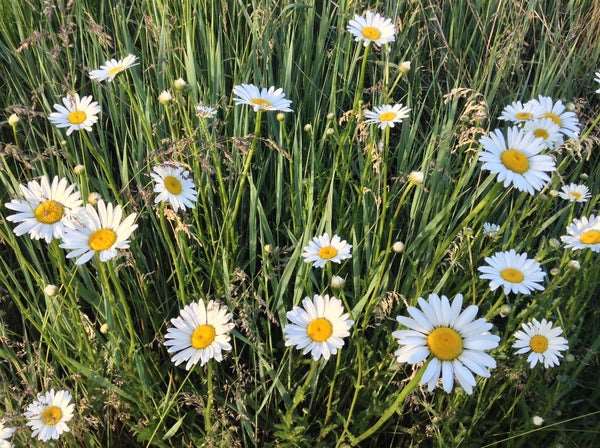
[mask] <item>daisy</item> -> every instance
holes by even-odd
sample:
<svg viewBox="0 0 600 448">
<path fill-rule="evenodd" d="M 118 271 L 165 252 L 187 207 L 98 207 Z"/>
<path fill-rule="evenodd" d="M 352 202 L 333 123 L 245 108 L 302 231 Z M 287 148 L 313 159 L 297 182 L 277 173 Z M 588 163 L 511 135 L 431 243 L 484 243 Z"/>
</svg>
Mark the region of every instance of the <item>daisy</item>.
<svg viewBox="0 0 600 448">
<path fill-rule="evenodd" d="M 81 214 L 81 225 L 73 229 L 68 229 L 63 236 L 63 242 L 60 247 L 72 251 L 67 254 L 66 258 L 77 258 L 75 264 L 80 265 L 86 263 L 98 252 L 100 261 L 105 262 L 117 256 L 117 249 L 129 249 L 129 238 L 131 234 L 138 226 L 134 222 L 136 216 L 134 212 L 122 221 L 123 211 L 120 205 L 115 206 L 111 203 L 105 204 L 103 200 L 99 200 L 97 204 L 98 211 L 90 204 L 86 205 L 85 213 Z"/>
<path fill-rule="evenodd" d="M 530 100 L 535 118 L 546 118 L 550 120 L 560 127 L 560 132 L 566 136 L 572 138 L 577 138 L 579 134 L 579 122 L 575 113 L 573 112 L 566 111 L 566 108 L 560 100 L 553 102 L 552 98 L 539 95 L 538 99 Z"/>
<path fill-rule="evenodd" d="M 505 294 L 514 293 L 521 293 L 529 296 L 533 290 L 544 291 L 542 283 L 546 274 L 541 269 L 540 265 L 536 260 L 527 258 L 527 253 L 517 254 L 515 250 L 511 250 L 506 252 L 499 252 L 490 257 L 484 258 L 488 265 L 479 267 L 480 277 L 482 279 L 490 280 L 490 290 L 495 291 L 498 287 L 502 286 Z"/>
<path fill-rule="evenodd" d="M 0 419 L 0 448 L 12 448 L 12 444 L 8 441 L 12 436 L 16 430 L 16 428 L 13 428 L 4 426 L 4 422 Z"/>
<path fill-rule="evenodd" d="M 529 102 L 524 104 L 520 101 L 516 101 L 508 105 L 504 108 L 499 118 L 501 120 L 507 121 L 511 121 L 515 123 L 519 123 L 526 122 L 534 118 L 533 109 L 533 104 Z"/>
<path fill-rule="evenodd" d="M 543 188 L 550 179 L 547 173 L 555 171 L 555 163 L 553 157 L 538 154 L 545 148 L 542 140 L 536 138 L 530 133 L 525 132 L 516 127 L 510 127 L 506 138 L 498 128 L 479 140 L 485 150 L 479 154 L 479 160 L 483 162 L 482 169 L 487 170 L 497 175 L 498 181 L 503 182 L 504 188 L 512 185 L 520 191 L 526 192 L 532 195 Z"/>
<path fill-rule="evenodd" d="M 92 96 L 85 96 L 80 99 L 79 95 L 76 93 L 62 98 L 63 105 L 59 104 L 54 104 L 54 109 L 58 112 L 54 112 L 49 115 L 49 120 L 58 128 L 68 128 L 66 134 L 68 136 L 75 131 L 83 129 L 90 132 L 93 126 L 98 120 L 97 114 L 101 111 L 97 102 L 93 101 Z"/>
<path fill-rule="evenodd" d="M 66 228 L 74 227 L 74 219 L 81 209 L 82 202 L 79 192 L 75 190 L 75 185 L 69 185 L 67 179 L 55 176 L 50 184 L 48 176 L 42 176 L 39 182 L 35 180 L 28 182 L 27 186 L 19 185 L 23 198 L 14 199 L 5 204 L 6 208 L 18 212 L 5 218 L 9 221 L 19 223 L 13 230 L 18 237 L 28 232 L 32 240 L 44 239 L 48 244 L 54 239 L 61 238 Z"/>
<path fill-rule="evenodd" d="M 600 252 L 600 216 L 591 215 L 589 218 L 583 216 L 580 220 L 575 218 L 567 228 L 568 235 L 561 236 L 561 240 L 565 243 L 565 247 L 577 250 L 588 248 L 595 252 Z"/>
<path fill-rule="evenodd" d="M 489 370 L 496 367 L 495 360 L 485 352 L 498 346 L 500 338 L 488 332 L 493 326 L 483 318 L 475 319 L 479 308 L 472 304 L 461 312 L 463 300 L 462 294 L 457 294 L 451 304 L 446 296 L 440 297 L 436 294 L 430 294 L 428 300 L 418 299 L 420 309 L 410 306 L 406 309 L 411 317 L 397 316 L 397 321 L 409 329 L 395 331 L 391 334 L 398 340 L 400 347 L 395 353 L 398 362 L 414 364 L 430 359 L 421 379 L 421 384 L 427 384 L 430 392 L 435 389 L 441 375 L 443 390 L 451 394 L 455 379 L 467 394 L 471 394 L 476 383 L 473 373 L 485 377 L 491 376 Z"/>
<path fill-rule="evenodd" d="M 165 105 L 169 103 L 172 99 L 172 94 L 167 90 L 162 90 L 158 97 L 159 104 Z"/>
<path fill-rule="evenodd" d="M 349 330 L 354 322 L 349 319 L 349 314 L 344 312 L 344 308 L 341 301 L 334 297 L 315 295 L 312 300 L 308 296 L 303 300 L 302 307 L 296 306 L 286 314 L 290 323 L 283 328 L 286 346 L 294 346 L 305 354 L 310 352 L 313 359 L 317 361 L 322 357 L 327 360 L 344 346 L 344 338 L 349 336 Z"/>
<path fill-rule="evenodd" d="M 194 183 L 190 176 L 189 172 L 177 166 L 165 164 L 166 165 L 156 166 L 151 174 L 152 179 L 155 181 L 154 192 L 159 193 L 155 199 L 155 203 L 164 202 L 169 202 L 175 212 L 180 209 L 193 208 L 197 198 L 197 194 Z"/>
<path fill-rule="evenodd" d="M 574 202 L 579 202 L 581 203 L 586 202 L 590 199 L 591 195 L 587 186 L 579 184 L 572 183 L 568 185 L 564 185 L 558 195 L 562 198 L 569 201 Z"/>
<path fill-rule="evenodd" d="M 70 432 L 67 423 L 73 418 L 74 404 L 70 403 L 72 398 L 70 392 L 65 390 L 61 390 L 56 392 L 53 389 L 44 394 L 38 394 L 37 399 L 27 407 L 24 416 L 28 419 L 27 424 L 32 430 L 32 437 L 36 437 L 42 441 L 47 441 L 53 439 L 57 440 L 63 432 Z"/>
<path fill-rule="evenodd" d="M 213 118 L 217 113 L 217 109 L 213 107 L 201 104 L 199 104 L 195 107 L 196 115 L 200 118 L 207 119 L 209 118 Z"/>
<path fill-rule="evenodd" d="M 600 84 L 600 71 L 595 73 L 595 77 L 594 81 L 599 84 Z M 594 92 L 599 93 L 600 93 L 600 89 L 599 89 Z"/>
<path fill-rule="evenodd" d="M 393 128 L 396 123 L 401 123 L 403 119 L 408 118 L 410 109 L 399 103 L 392 105 L 385 105 L 374 107 L 374 111 L 366 110 L 365 109 L 364 114 L 367 119 L 365 123 L 372 124 L 377 124 L 380 129 Z"/>
<path fill-rule="evenodd" d="M 92 79 L 101 82 L 107 80 L 108 82 L 112 82 L 118 74 L 137 64 L 137 57 L 129 53 L 125 58 L 119 60 L 113 59 L 106 61 L 99 69 L 90 71 L 88 76 Z"/>
<path fill-rule="evenodd" d="M 560 127 L 551 120 L 547 118 L 538 119 L 530 120 L 526 122 L 523 129 L 528 132 L 532 133 L 534 137 L 542 139 L 545 146 L 549 148 L 553 148 L 562 145 L 563 141 L 563 137 L 560 131 Z"/>
<path fill-rule="evenodd" d="M 500 226 L 496 224 L 486 222 L 486 223 L 483 224 L 483 232 L 485 236 L 492 237 L 496 236 L 500 231 Z"/>
<path fill-rule="evenodd" d="M 306 263 L 313 263 L 313 267 L 322 268 L 329 261 L 340 264 L 342 260 L 351 258 L 351 246 L 346 241 L 341 239 L 338 235 L 334 235 L 331 239 L 327 233 L 313 238 L 303 250 L 303 258 Z"/>
<path fill-rule="evenodd" d="M 527 360 L 530 364 L 530 368 L 534 368 L 538 362 L 543 363 L 545 368 L 558 366 L 560 362 L 559 360 L 562 356 L 561 352 L 568 349 L 568 341 L 564 338 L 560 336 L 564 330 L 557 326 L 553 328 L 553 323 L 542 319 L 541 323 L 534 318 L 531 322 L 522 324 L 522 331 L 520 330 L 515 333 L 516 342 L 512 346 L 517 350 L 514 354 L 524 354 L 529 353 Z"/>
<path fill-rule="evenodd" d="M 229 334 L 235 325 L 231 322 L 232 318 L 226 307 L 212 300 L 205 305 L 204 300 L 200 300 L 184 307 L 177 318 L 171 319 L 173 326 L 168 329 L 165 338 L 165 344 L 169 353 L 174 354 L 170 360 L 177 366 L 186 361 L 186 371 L 200 362 L 202 367 L 212 358 L 219 362 L 223 359 L 222 352 L 232 350 Z"/>
<path fill-rule="evenodd" d="M 359 42 L 362 41 L 364 46 L 368 46 L 372 41 L 377 47 L 395 41 L 395 28 L 391 20 L 371 11 L 366 11 L 363 16 L 355 15 L 353 19 L 348 23 L 347 29 L 351 34 L 355 36 L 355 41 Z"/>
<path fill-rule="evenodd" d="M 237 97 L 233 99 L 236 105 L 248 105 L 252 107 L 255 112 L 264 110 L 269 111 L 273 111 L 292 112 L 291 105 L 293 102 L 285 98 L 285 94 L 281 88 L 277 89 L 272 86 L 268 89 L 264 88 L 259 89 L 256 85 L 249 84 L 234 85 L 233 92 Z"/>
</svg>

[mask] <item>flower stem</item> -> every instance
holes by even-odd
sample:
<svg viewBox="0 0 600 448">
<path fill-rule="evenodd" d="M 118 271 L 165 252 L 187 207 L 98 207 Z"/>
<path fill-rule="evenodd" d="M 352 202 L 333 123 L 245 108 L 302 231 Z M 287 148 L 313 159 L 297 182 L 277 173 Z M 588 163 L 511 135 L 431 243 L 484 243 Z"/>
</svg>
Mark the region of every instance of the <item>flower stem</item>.
<svg viewBox="0 0 600 448">
<path fill-rule="evenodd" d="M 204 411 L 204 417 L 205 431 L 208 435 L 211 431 L 211 415 L 213 403 L 213 387 L 212 380 L 213 368 L 211 360 L 207 364 L 206 372 L 207 378 L 207 402 Z"/>
<path fill-rule="evenodd" d="M 363 59 L 360 71 L 359 78 L 359 82 L 356 90 L 355 95 L 353 106 L 353 111 L 358 111 L 359 102 L 362 96 L 364 85 L 366 70 L 366 66 L 367 64 L 370 45 L 365 47 L 363 55 Z"/>
</svg>

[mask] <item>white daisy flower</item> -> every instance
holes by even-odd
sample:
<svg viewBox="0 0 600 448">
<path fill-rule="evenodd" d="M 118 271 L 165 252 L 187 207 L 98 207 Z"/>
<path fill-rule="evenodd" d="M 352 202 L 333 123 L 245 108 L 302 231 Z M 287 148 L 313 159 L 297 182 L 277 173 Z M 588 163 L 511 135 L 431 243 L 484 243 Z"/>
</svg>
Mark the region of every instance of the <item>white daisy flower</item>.
<svg viewBox="0 0 600 448">
<path fill-rule="evenodd" d="M 560 131 L 560 127 L 551 120 L 547 118 L 543 118 L 541 119 L 536 119 L 527 121 L 524 126 L 524 130 L 533 134 L 537 138 L 541 138 L 546 147 L 553 148 L 562 145 L 563 141 L 563 137 Z"/>
<path fill-rule="evenodd" d="M 338 235 L 334 235 L 331 239 L 326 232 L 325 234 L 313 238 L 303 250 L 303 258 L 306 263 L 313 263 L 313 267 L 323 268 L 326 263 L 330 261 L 338 264 L 342 261 L 351 257 L 351 246 L 346 241 L 341 239 Z"/>
<path fill-rule="evenodd" d="M 550 179 L 548 174 L 556 169 L 554 159 L 547 155 L 538 154 L 545 148 L 541 139 L 536 138 L 530 133 L 525 132 L 516 127 L 510 127 L 506 139 L 501 130 L 497 129 L 480 139 L 483 149 L 479 156 L 479 160 L 483 163 L 482 168 L 496 174 L 499 182 L 503 182 L 504 187 L 513 186 L 520 191 L 526 192 L 532 195 L 543 188 Z"/>
<path fill-rule="evenodd" d="M 302 307 L 296 306 L 286 314 L 290 323 L 283 328 L 286 346 L 294 346 L 305 354 L 310 352 L 313 359 L 317 361 L 322 357 L 327 360 L 344 346 L 344 339 L 350 335 L 349 331 L 354 322 L 349 319 L 349 314 L 345 312 L 342 302 L 334 297 L 315 295 L 312 300 L 308 296 L 303 300 Z"/>
<path fill-rule="evenodd" d="M 485 236 L 492 237 L 496 236 L 500 231 L 500 226 L 496 224 L 487 222 L 483 224 L 483 232 Z"/>
<path fill-rule="evenodd" d="M 511 293 L 521 293 L 529 296 L 533 290 L 543 291 L 544 287 L 542 283 L 546 274 L 542 270 L 539 263 L 534 259 L 527 259 L 527 253 L 517 254 L 515 250 L 511 250 L 506 252 L 498 252 L 491 257 L 486 257 L 485 260 L 489 265 L 479 267 L 480 277 L 482 279 L 490 280 L 490 288 L 493 292 L 499 287 L 503 287 L 504 293 L 507 295 Z"/>
<path fill-rule="evenodd" d="M 168 352 L 173 355 L 171 359 L 175 366 L 187 361 L 185 368 L 189 370 L 200 361 L 202 367 L 212 358 L 219 362 L 224 358 L 222 352 L 232 350 L 229 334 L 235 325 L 231 322 L 232 316 L 225 306 L 211 300 L 206 305 L 202 299 L 184 307 L 177 318 L 171 319 L 173 326 L 168 329 L 165 338 L 165 346 L 168 347 Z"/>
<path fill-rule="evenodd" d="M 259 89 L 256 85 L 248 84 L 234 85 L 233 94 L 237 96 L 234 100 L 236 105 L 248 105 L 252 107 L 255 112 L 263 110 L 268 111 L 292 112 L 291 106 L 292 101 L 285 98 L 285 94 L 281 88 L 277 89 L 272 86 L 268 88 L 263 88 Z"/>
<path fill-rule="evenodd" d="M 475 319 L 479 308 L 472 304 L 461 312 L 463 300 L 462 294 L 457 294 L 451 304 L 446 296 L 440 296 L 431 293 L 427 301 L 422 298 L 418 299 L 420 309 L 410 306 L 406 309 L 411 317 L 397 316 L 397 322 L 410 329 L 393 331 L 392 335 L 397 339 L 400 347 L 395 353 L 398 362 L 414 364 L 430 359 L 421 379 L 421 384 L 427 384 L 429 392 L 435 389 L 441 375 L 443 389 L 448 393 L 452 392 L 455 379 L 467 394 L 471 394 L 476 383 L 473 373 L 485 377 L 491 376 L 489 370 L 496 367 L 495 360 L 485 352 L 497 348 L 500 338 L 488 332 L 493 326 L 483 318 Z"/>
<path fill-rule="evenodd" d="M 98 120 L 97 114 L 101 111 L 97 102 L 93 101 L 92 96 L 85 96 L 80 99 L 79 95 L 76 93 L 62 98 L 63 105 L 59 104 L 54 104 L 54 109 L 58 112 L 52 112 L 49 116 L 49 121 L 58 128 L 68 128 L 66 134 L 68 136 L 75 131 L 84 130 L 90 132 L 93 126 Z"/>
<path fill-rule="evenodd" d="M 534 118 L 533 109 L 533 104 L 529 102 L 524 104 L 520 101 L 516 101 L 508 105 L 504 108 L 499 118 L 500 120 L 509 121 L 516 123 L 526 122 Z"/>
<path fill-rule="evenodd" d="M 517 331 L 514 336 L 517 340 L 512 347 L 518 350 L 514 353 L 518 355 L 529 353 L 527 360 L 530 364 L 530 368 L 534 368 L 538 362 L 543 364 L 545 368 L 555 367 L 559 365 L 562 356 L 561 352 L 568 349 L 568 341 L 564 338 L 560 336 L 564 330 L 557 326 L 553 328 L 553 323 L 549 322 L 544 319 L 540 322 L 534 319 L 531 322 L 522 324 L 522 330 Z"/>
<path fill-rule="evenodd" d="M 571 183 L 568 185 L 564 185 L 558 195 L 562 198 L 569 201 L 573 202 L 577 202 L 581 203 L 586 202 L 590 199 L 591 195 L 589 190 L 587 186 L 580 184 Z"/>
<path fill-rule="evenodd" d="M 0 448 L 9 448 L 13 447 L 9 440 L 12 436 L 16 430 L 16 428 L 8 427 L 4 426 L 4 421 L 0 420 Z"/>
<path fill-rule="evenodd" d="M 560 127 L 560 131 L 566 136 L 572 138 L 578 138 L 580 125 L 576 113 L 567 111 L 566 108 L 560 100 L 553 102 L 552 98 L 539 95 L 538 99 L 534 99 L 530 101 L 532 105 L 535 118 L 546 118 L 550 120 Z"/>
<path fill-rule="evenodd" d="M 403 119 L 407 118 L 409 115 L 410 108 L 405 107 L 400 103 L 392 105 L 385 105 L 374 107 L 373 111 L 365 110 L 364 114 L 367 119 L 365 122 L 369 124 L 377 124 L 379 128 L 384 129 L 389 127 L 393 128 L 396 123 L 401 123 Z"/>
<path fill-rule="evenodd" d="M 180 209 L 193 208 L 197 198 L 197 192 L 193 180 L 190 176 L 189 172 L 180 167 L 166 164 L 154 168 L 151 176 L 155 183 L 154 192 L 159 193 L 155 199 L 155 203 L 164 202 L 169 202 L 175 212 Z"/>
<path fill-rule="evenodd" d="M 600 216 L 591 215 L 589 218 L 583 217 L 580 219 L 574 219 L 571 224 L 567 227 L 567 231 L 568 235 L 561 236 L 561 240 L 565 243 L 565 247 L 573 250 L 577 250 L 589 248 L 594 252 L 600 252 Z"/>
<path fill-rule="evenodd" d="M 364 46 L 368 46 L 371 42 L 378 46 L 390 43 L 395 40 L 395 28 L 391 20 L 371 11 L 366 11 L 363 16 L 355 15 L 349 23 L 347 27 L 347 31 L 354 35 L 357 42 L 363 42 Z"/>
<path fill-rule="evenodd" d="M 125 71 L 131 67 L 137 64 L 137 57 L 129 53 L 125 58 L 119 60 L 113 59 L 106 61 L 99 69 L 90 71 L 89 74 L 90 79 L 101 82 L 107 80 L 108 82 L 112 82 L 118 74 Z"/>
<path fill-rule="evenodd" d="M 217 109 L 207 105 L 199 104 L 195 107 L 196 114 L 199 118 L 210 119 L 208 118 L 213 118 L 217 113 Z"/>
<path fill-rule="evenodd" d="M 27 425 L 31 427 L 32 431 L 32 437 L 37 438 L 42 441 L 57 440 L 63 432 L 70 432 L 67 423 L 73 418 L 74 406 L 71 402 L 72 398 L 70 392 L 65 390 L 61 390 L 56 392 L 53 389 L 46 393 L 38 395 L 36 400 L 26 408 L 24 415 L 27 419 Z"/>
<path fill-rule="evenodd" d="M 599 84 L 600 84 L 600 72 L 596 72 L 595 75 L 594 81 Z M 600 88 L 594 92 L 599 93 L 600 93 Z"/>
<path fill-rule="evenodd" d="M 99 200 L 97 204 L 98 211 L 90 204 L 86 205 L 85 212 L 80 215 L 81 225 L 73 229 L 67 229 L 63 236 L 63 242 L 60 247 L 72 251 L 67 254 L 66 258 L 77 258 L 75 263 L 79 265 L 87 263 L 97 252 L 101 261 L 105 262 L 117 256 L 117 250 L 129 248 L 129 238 L 131 234 L 138 226 L 134 222 L 137 214 L 133 213 L 123 220 L 123 211 L 120 205 L 115 206 L 111 203 L 105 204 L 103 200 Z"/>
<path fill-rule="evenodd" d="M 28 232 L 32 239 L 38 240 L 43 238 L 48 244 L 54 239 L 61 238 L 66 228 L 72 228 L 75 224 L 74 220 L 81 209 L 82 201 L 74 184 L 69 185 L 67 179 L 55 176 L 50 184 L 48 177 L 43 175 L 39 182 L 35 180 L 28 182 L 27 186 L 19 185 L 23 198 L 14 199 L 5 204 L 6 208 L 18 212 L 5 218 L 9 221 L 19 223 L 13 230 L 18 237 Z"/>
</svg>

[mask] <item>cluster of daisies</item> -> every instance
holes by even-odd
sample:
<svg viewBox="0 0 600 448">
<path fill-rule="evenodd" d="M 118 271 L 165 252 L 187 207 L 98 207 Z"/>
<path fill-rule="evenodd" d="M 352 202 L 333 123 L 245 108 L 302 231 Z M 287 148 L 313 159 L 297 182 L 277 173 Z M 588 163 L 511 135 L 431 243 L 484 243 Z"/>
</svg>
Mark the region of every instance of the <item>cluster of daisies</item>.
<svg viewBox="0 0 600 448">
<path fill-rule="evenodd" d="M 408 316 L 396 317 L 402 328 L 392 333 L 400 346 L 394 355 L 399 363 L 425 364 L 421 381 L 431 392 L 440 385 L 449 394 L 457 382 L 466 393 L 471 394 L 476 383 L 475 376 L 489 377 L 496 364 L 489 352 L 498 346 L 500 338 L 490 333 L 493 324 L 478 316 L 478 306 L 463 306 L 463 295 L 457 294 L 451 301 L 445 295 L 430 294 L 428 298 L 418 298 L 418 307 L 407 307 Z M 64 178 L 44 176 L 20 186 L 20 195 L 5 205 L 16 213 L 6 219 L 17 224 L 13 233 L 50 242 L 57 238 L 79 266 L 98 255 L 98 261 L 107 262 L 129 246 L 130 237 L 137 227 L 135 212 L 124 218 L 123 207 L 100 200 L 83 207 L 80 192 Z M 506 107 L 499 119 L 514 123 L 505 133 L 497 129 L 481 139 L 483 168 L 496 174 L 505 187 L 511 186 L 531 194 L 544 188 L 556 167 L 551 151 L 567 138 L 577 138 L 580 125 L 575 114 L 550 98 L 541 96 L 524 104 L 516 102 Z M 230 334 L 234 327 L 233 316 L 222 303 L 200 300 L 184 307 L 167 330 L 164 343 L 176 366 L 184 363 L 187 371 L 197 364 L 204 365 L 211 360 L 222 361 L 224 352 L 232 350 Z M 286 313 L 288 322 L 283 331 L 286 346 L 293 346 L 316 361 L 328 360 L 342 348 L 354 323 L 341 300 L 327 295 L 313 295 Z M 487 264 L 479 268 L 482 279 L 488 280 L 491 291 L 501 288 L 505 294 L 530 294 L 535 290 L 543 290 L 544 273 L 536 260 L 510 250 L 485 259 Z M 526 354 L 532 368 L 539 363 L 547 367 L 555 366 L 568 346 L 560 328 L 547 321 L 533 319 L 516 332 L 513 346 L 518 354 Z M 66 431 L 74 409 L 69 391 L 52 391 L 39 395 L 24 413 L 35 437 L 44 441 L 57 438 Z M 196 186 L 189 172 L 174 161 L 154 167 L 150 177 L 154 183 L 155 203 L 169 203 L 175 212 L 193 208 L 197 198 Z M 102 108 L 91 96 L 80 97 L 76 92 L 62 99 L 62 104 L 55 104 L 49 119 L 57 128 L 66 128 L 67 135 L 80 130 L 92 131 Z M 281 88 L 262 88 L 249 84 L 240 84 L 233 87 L 234 104 L 250 106 L 257 114 L 266 111 L 292 112 L 291 103 Z M 368 49 L 369 45 L 383 46 L 394 42 L 396 30 L 391 20 L 368 10 L 363 16 L 355 15 L 346 29 Z M 319 268 L 351 258 L 351 245 L 338 236 L 325 234 L 315 237 L 305 246 L 302 254 L 305 262 Z M 600 253 L 600 216 L 573 221 L 562 238 L 567 247 L 575 249 L 589 248 Z M 410 109 L 399 103 L 379 105 L 363 111 L 366 122 L 385 130 L 392 128 L 409 116 Z M 96 82 L 109 82 L 138 63 L 135 56 L 129 55 L 120 60 L 113 59 L 88 74 Z M 574 202 L 586 202 L 591 195 L 586 187 L 572 184 L 564 187 L 560 196 Z M 195 111 L 202 120 L 217 115 L 217 108 L 199 103 Z M 16 430 L 0 423 L 0 442 L 6 442 Z M 499 225 L 486 223 L 483 232 L 489 236 L 500 231 Z M 157 98 L 165 106 L 174 96 L 166 89 Z M 173 83 L 177 91 L 186 87 L 186 81 L 179 79 Z M 404 73 L 410 69 L 410 63 L 404 62 L 398 66 Z M 404 244 L 396 242 L 393 251 L 401 252 Z M 341 285 L 344 279 L 335 277 Z"/>
</svg>

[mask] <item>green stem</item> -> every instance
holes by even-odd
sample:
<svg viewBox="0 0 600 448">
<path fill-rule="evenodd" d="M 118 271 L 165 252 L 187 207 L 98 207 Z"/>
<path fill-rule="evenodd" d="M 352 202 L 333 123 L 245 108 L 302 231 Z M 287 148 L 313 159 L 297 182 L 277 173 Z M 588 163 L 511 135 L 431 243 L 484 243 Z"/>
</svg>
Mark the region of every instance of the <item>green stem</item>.
<svg viewBox="0 0 600 448">
<path fill-rule="evenodd" d="M 355 95 L 353 106 L 353 111 L 358 111 L 358 106 L 363 92 L 366 69 L 367 64 L 370 45 L 365 47 L 363 55 L 363 59 L 360 71 L 359 82 L 356 90 Z"/>
<path fill-rule="evenodd" d="M 292 404 L 288 409 L 286 413 L 286 421 L 290 422 L 292 420 L 293 412 L 304 399 L 306 391 L 312 380 L 317 370 L 318 365 L 317 361 L 312 360 L 310 369 L 304 382 L 295 392 Z"/>
<path fill-rule="evenodd" d="M 600 114 L 598 114 L 591 124 L 588 127 L 585 132 L 581 135 L 580 140 L 584 140 L 592 131 L 600 121 Z"/>
<path fill-rule="evenodd" d="M 204 417 L 205 431 L 208 435 L 211 431 L 211 415 L 213 403 L 213 387 L 212 380 L 213 368 L 213 364 L 210 360 L 207 364 L 206 372 L 207 378 L 207 401 L 206 405 L 204 409 Z"/>
</svg>

